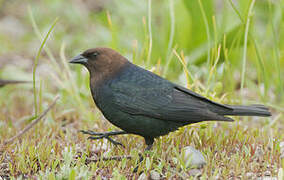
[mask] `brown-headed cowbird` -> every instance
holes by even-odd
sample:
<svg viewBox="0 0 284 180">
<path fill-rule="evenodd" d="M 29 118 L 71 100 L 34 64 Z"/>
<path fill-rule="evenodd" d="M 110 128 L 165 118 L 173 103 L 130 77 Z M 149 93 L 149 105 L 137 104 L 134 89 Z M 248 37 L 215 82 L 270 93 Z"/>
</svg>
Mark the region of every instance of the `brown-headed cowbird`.
<svg viewBox="0 0 284 180">
<path fill-rule="evenodd" d="M 136 134 L 144 137 L 147 146 L 146 150 L 150 150 L 155 138 L 176 130 L 182 126 L 203 121 L 234 121 L 226 115 L 235 116 L 271 116 L 268 108 L 262 105 L 238 106 L 221 104 L 210 100 L 188 89 L 171 82 L 153 73 L 133 64 L 117 52 L 109 48 L 96 48 L 87 50 L 81 54 L 73 58 L 69 63 L 78 63 L 84 65 L 88 70 L 90 74 L 90 87 L 94 102 L 106 118 L 113 124 L 123 130 L 114 132 L 98 133 L 91 131 L 81 131 L 92 136 L 88 138 L 95 139 L 106 138 L 115 144 L 121 144 L 111 139 L 110 136 L 122 134 Z"/>
</svg>

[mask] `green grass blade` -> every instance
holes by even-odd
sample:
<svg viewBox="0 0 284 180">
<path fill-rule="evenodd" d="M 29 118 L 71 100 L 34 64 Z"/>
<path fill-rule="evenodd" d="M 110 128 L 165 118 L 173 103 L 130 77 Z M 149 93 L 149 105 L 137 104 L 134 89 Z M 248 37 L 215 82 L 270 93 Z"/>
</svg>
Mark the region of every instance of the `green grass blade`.
<svg viewBox="0 0 284 180">
<path fill-rule="evenodd" d="M 275 66 L 277 75 L 278 82 L 277 87 L 277 91 L 278 97 L 282 98 L 283 90 L 283 82 L 281 77 L 280 60 L 280 55 L 278 41 L 277 33 L 273 22 L 272 11 L 272 5 L 270 1 L 269 2 L 269 19 L 272 32 L 273 41 L 274 49 L 273 47 L 275 56 L 274 58 L 275 62 Z"/>
<path fill-rule="evenodd" d="M 203 20 L 206 28 L 206 33 L 208 41 L 207 44 L 208 47 L 207 52 L 207 66 L 209 69 L 210 59 L 210 55 L 211 41 L 211 37 L 210 32 L 209 25 L 206 15 L 203 5 L 201 1 L 202 0 L 198 0 L 198 1 L 202 15 Z"/>
<path fill-rule="evenodd" d="M 36 70 L 40 56 L 42 50 L 44 46 L 47 41 L 48 38 L 55 26 L 58 20 L 58 18 L 56 18 L 53 22 L 44 38 L 42 42 L 41 43 L 40 47 L 35 58 L 33 68 L 33 86 L 34 98 L 34 102 L 35 116 L 39 115 L 38 114 L 38 110 L 37 97 L 36 80 Z M 33 15 L 30 9 L 29 8 L 29 12 L 31 16 L 32 18 L 33 16 Z"/>
<path fill-rule="evenodd" d="M 152 1 L 150 0 L 148 0 L 148 25 L 149 41 L 148 53 L 147 58 L 147 65 L 148 67 L 151 59 L 152 47 L 152 31 L 151 18 L 152 14 L 151 16 L 151 7 Z"/>
<path fill-rule="evenodd" d="M 248 14 L 246 22 L 245 30 L 244 41 L 243 58 L 242 62 L 242 66 L 241 81 L 241 93 L 243 93 L 244 84 L 245 80 L 246 64 L 247 46 L 248 36 L 250 21 L 250 19 L 252 15 L 252 10 L 254 6 L 255 0 L 252 0 L 250 4 L 249 11 L 248 9 Z"/>
<path fill-rule="evenodd" d="M 34 29 L 35 34 L 36 34 L 38 39 L 41 41 L 42 41 L 43 37 L 44 36 L 42 36 L 37 23 L 36 22 L 34 16 L 33 16 L 31 8 L 29 7 L 28 9 L 29 13 L 29 17 L 31 21 L 33 29 Z M 61 72 L 61 69 L 59 67 L 58 63 L 57 63 L 55 58 L 48 46 L 46 45 L 44 48 L 45 51 L 50 60 L 50 61 L 52 64 L 54 69 L 59 73 Z"/>
<path fill-rule="evenodd" d="M 251 32 L 249 31 L 248 33 L 250 38 L 253 42 L 255 50 L 257 57 L 258 63 L 260 67 L 261 74 L 263 77 L 264 85 L 265 87 L 264 92 L 265 90 L 264 94 L 267 95 L 268 85 L 268 83 L 266 71 L 264 65 L 264 61 L 262 56 L 260 52 L 261 52 L 259 47 L 258 44 L 258 43 Z M 242 23 L 245 24 L 245 21 L 241 14 L 235 5 L 232 1 L 233 0 L 231 0 L 229 1 L 231 6 L 235 12 L 238 16 Z"/>
<path fill-rule="evenodd" d="M 169 56 L 171 52 L 171 50 L 173 43 L 174 36 L 175 30 L 175 21 L 174 8 L 174 4 L 173 0 L 169 0 L 169 4 L 170 18 L 170 35 L 169 40 L 167 54 L 168 52 L 167 57 L 167 61 L 169 58 Z"/>
<path fill-rule="evenodd" d="M 174 4 L 173 0 L 169 0 L 169 4 L 170 18 L 170 34 L 168 46 L 166 61 L 166 64 L 163 72 L 164 76 L 168 71 L 169 66 L 172 58 L 173 57 L 173 53 L 172 49 L 174 37 L 175 31 L 175 19 L 174 8 Z"/>
</svg>

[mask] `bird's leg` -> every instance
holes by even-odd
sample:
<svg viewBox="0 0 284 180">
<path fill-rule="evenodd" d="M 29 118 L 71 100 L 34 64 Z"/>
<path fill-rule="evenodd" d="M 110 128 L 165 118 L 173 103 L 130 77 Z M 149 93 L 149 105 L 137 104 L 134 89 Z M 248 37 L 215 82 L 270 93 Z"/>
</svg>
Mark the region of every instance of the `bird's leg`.
<svg viewBox="0 0 284 180">
<path fill-rule="evenodd" d="M 90 130 L 86 131 L 84 130 L 80 130 L 81 133 L 82 131 L 82 133 L 94 136 L 103 136 L 101 135 L 109 136 L 120 135 L 124 134 L 128 134 L 127 132 L 123 131 L 115 131 L 105 132 L 99 133 L 101 132 L 95 132 Z"/>
<path fill-rule="evenodd" d="M 147 146 L 145 149 L 145 151 L 147 151 L 151 150 L 152 147 L 154 142 L 154 138 L 145 138 L 145 142 Z"/>
<path fill-rule="evenodd" d="M 152 149 L 153 143 L 148 145 L 147 146 L 145 149 L 145 151 L 150 151 Z"/>
<path fill-rule="evenodd" d="M 82 132 L 82 133 L 90 135 L 88 138 L 88 139 L 92 139 L 93 140 L 105 138 L 115 145 L 119 145 L 123 147 L 125 146 L 119 142 L 115 141 L 111 138 L 109 137 L 112 136 L 125 134 L 129 134 L 127 132 L 123 131 L 113 131 L 101 133 L 96 132 L 88 130 L 88 131 L 81 130 L 80 132 Z"/>
<path fill-rule="evenodd" d="M 145 138 L 144 136 L 145 140 L 147 146 L 144 151 L 144 153 L 151 150 L 152 146 L 153 146 L 154 140 L 153 138 Z M 139 153 L 139 160 L 138 165 L 134 168 L 133 173 L 136 173 L 138 170 L 139 166 L 144 159 L 144 155 L 143 157 L 142 153 Z"/>
</svg>

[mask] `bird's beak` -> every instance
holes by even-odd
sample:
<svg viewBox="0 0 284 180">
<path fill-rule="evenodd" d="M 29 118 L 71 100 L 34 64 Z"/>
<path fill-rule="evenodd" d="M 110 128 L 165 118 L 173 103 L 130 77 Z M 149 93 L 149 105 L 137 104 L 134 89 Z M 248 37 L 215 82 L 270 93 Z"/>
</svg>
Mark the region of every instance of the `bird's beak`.
<svg viewBox="0 0 284 180">
<path fill-rule="evenodd" d="M 80 54 L 81 55 L 78 55 L 71 59 L 72 60 L 68 63 L 74 63 L 83 64 L 87 63 L 88 59 L 84 57 Z"/>
</svg>

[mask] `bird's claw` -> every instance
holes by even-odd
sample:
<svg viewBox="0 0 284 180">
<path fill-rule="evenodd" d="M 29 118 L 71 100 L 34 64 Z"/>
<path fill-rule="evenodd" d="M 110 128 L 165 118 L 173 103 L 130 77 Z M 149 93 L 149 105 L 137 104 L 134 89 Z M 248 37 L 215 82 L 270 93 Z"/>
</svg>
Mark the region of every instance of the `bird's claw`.
<svg viewBox="0 0 284 180">
<path fill-rule="evenodd" d="M 126 147 L 121 143 L 114 140 L 108 136 L 104 135 L 99 136 L 95 137 L 97 136 L 89 136 L 88 139 L 93 140 L 95 140 L 105 138 L 113 144 L 117 146 L 118 145 L 122 146 L 124 148 Z"/>
<path fill-rule="evenodd" d="M 100 133 L 89 130 L 85 131 L 86 130 L 80 130 L 81 133 L 95 136 L 99 136 L 104 135 L 104 133 Z"/>
<path fill-rule="evenodd" d="M 124 149 L 125 147 L 122 143 L 115 141 L 109 137 L 107 135 L 106 139 L 107 139 L 112 143 L 117 146 L 118 145 L 123 147 Z"/>
<path fill-rule="evenodd" d="M 122 146 L 124 148 L 126 147 L 121 143 L 116 141 L 109 137 L 111 135 L 107 133 L 99 133 L 88 130 L 89 131 L 81 130 L 80 131 L 81 133 L 90 135 L 92 135 L 88 137 L 88 139 L 93 140 L 101 139 L 105 138 L 113 144 L 117 146 L 118 145 Z"/>
</svg>

